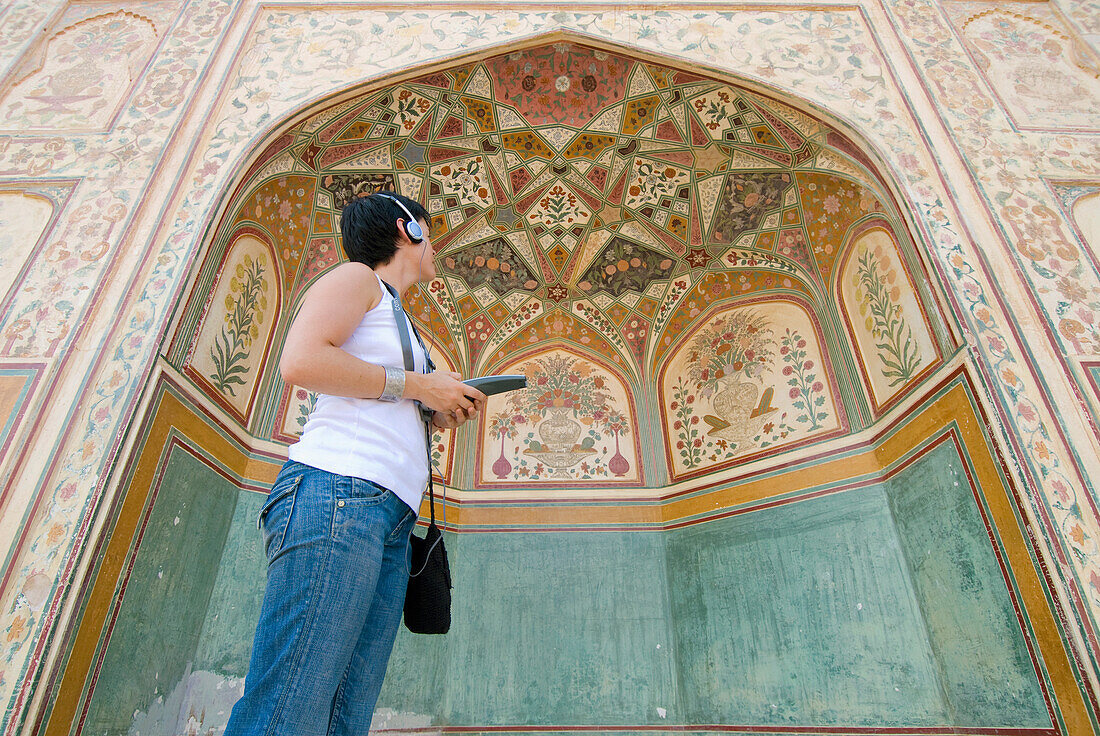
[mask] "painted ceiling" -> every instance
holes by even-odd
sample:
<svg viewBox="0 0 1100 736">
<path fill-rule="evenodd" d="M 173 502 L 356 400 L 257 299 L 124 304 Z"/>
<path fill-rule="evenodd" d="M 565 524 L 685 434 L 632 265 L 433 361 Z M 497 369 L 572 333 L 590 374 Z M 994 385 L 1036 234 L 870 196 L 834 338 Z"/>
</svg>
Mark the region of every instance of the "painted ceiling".
<svg viewBox="0 0 1100 736">
<path fill-rule="evenodd" d="M 406 297 L 408 309 L 432 339 L 439 361 L 466 375 L 523 371 L 532 379 L 561 383 L 555 393 L 492 406 L 477 449 L 480 484 L 614 480 L 643 483 L 640 428 L 661 426 L 665 457 L 658 477 L 704 473 L 761 452 L 796 446 L 857 428 L 940 360 L 921 278 L 911 275 L 916 261 L 896 208 L 873 165 L 849 138 L 807 113 L 745 87 L 575 43 L 556 42 L 410 78 L 330 105 L 274 137 L 241 178 L 212 236 L 213 248 L 190 311 L 197 334 L 175 342 L 190 352 L 185 370 L 245 425 L 254 425 L 261 384 L 275 389 L 280 406 L 261 408 L 261 434 L 291 442 L 313 403 L 307 392 L 277 383 L 266 355 L 276 351 L 281 332 L 261 323 L 282 320 L 314 277 L 341 260 L 338 213 L 351 197 L 392 189 L 423 203 L 430 213 L 439 277 Z M 556 401 L 569 403 L 572 430 L 589 432 L 552 446 Z M 500 440 L 496 463 L 486 449 Z M 587 399 L 576 391 L 596 380 Z M 237 274 L 221 280 L 218 269 Z"/>
<path fill-rule="evenodd" d="M 507 327 L 520 314 L 539 317 L 539 328 L 568 335 L 586 305 L 607 316 L 592 335 L 637 377 L 664 347 L 654 330 L 659 311 L 680 306 L 667 300 L 675 282 L 748 292 L 778 288 L 805 292 L 814 302 L 826 298 L 840 245 L 852 223 L 885 212 L 880 189 L 846 138 L 804 114 L 748 90 L 600 50 L 562 43 L 518 52 L 404 82 L 329 109 L 294 127 L 270 145 L 244 179 L 230 232 L 248 223 L 263 229 L 280 248 L 284 289 L 291 293 L 338 259 L 338 210 L 357 192 L 392 188 L 427 205 L 443 279 L 410 305 L 443 344 L 456 346 L 456 362 L 467 369 L 482 368 L 506 356 Z M 762 266 L 731 282 L 717 276 L 749 259 Z M 690 309 L 665 320 L 681 329 Z"/>
</svg>

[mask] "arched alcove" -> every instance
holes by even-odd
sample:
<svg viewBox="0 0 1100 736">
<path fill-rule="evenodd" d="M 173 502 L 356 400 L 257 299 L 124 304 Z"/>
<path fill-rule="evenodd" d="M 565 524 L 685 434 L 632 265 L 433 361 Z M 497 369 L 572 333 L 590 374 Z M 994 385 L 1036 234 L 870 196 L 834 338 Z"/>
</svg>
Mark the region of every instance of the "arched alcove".
<svg viewBox="0 0 1100 736">
<path fill-rule="evenodd" d="M 527 375 L 528 389 L 490 398 L 480 430 L 477 487 L 520 486 L 563 488 L 626 487 L 641 485 L 642 478 L 636 440 L 641 425 L 636 414 L 637 401 L 629 382 L 614 368 L 590 353 L 561 344 L 553 348 L 545 344 L 516 355 L 513 360 L 500 366 L 501 372 Z M 499 441 L 500 453 L 494 452 Z"/>
<path fill-rule="evenodd" d="M 375 725 L 378 729 L 675 730 L 772 729 L 852 731 L 1016 727 L 1046 730 L 1062 702 L 1048 683 L 1073 676 L 1061 644 L 1035 634 L 1052 617 L 1009 483 L 986 432 L 985 413 L 898 189 L 876 164 L 872 149 L 839 121 L 772 90 L 625 49 L 557 35 L 353 89 L 274 128 L 233 183 L 213 221 L 136 438 L 101 580 L 117 582 L 80 625 L 91 652 L 73 677 L 87 733 L 133 729 L 169 733 L 186 712 L 205 728 L 223 723 L 240 684 L 264 575 L 253 516 L 310 401 L 308 392 L 282 383 L 271 356 L 247 353 L 240 383 L 209 380 L 222 326 L 231 324 L 247 274 L 264 260 L 268 323 L 251 338 L 276 355 L 305 286 L 337 261 L 341 205 L 364 190 L 393 189 L 424 202 L 431 215 L 440 276 L 411 295 L 406 305 L 446 365 L 467 374 L 522 370 L 533 379 L 527 393 L 495 398 L 480 423 L 438 440 L 455 588 L 454 630 L 446 638 L 399 637 Z M 156 640 L 171 668 L 125 667 L 126 645 L 137 637 Z M 700 453 L 685 461 L 677 452 L 697 440 Z"/>
<path fill-rule="evenodd" d="M 770 455 L 844 432 L 849 428 L 841 393 L 852 389 L 838 380 L 822 331 L 806 301 L 790 298 L 767 297 L 743 300 L 708 311 L 669 357 L 658 376 L 667 456 L 672 478 L 697 477 L 743 462 L 746 458 Z"/>
<path fill-rule="evenodd" d="M 278 274 L 278 258 L 265 232 L 242 228 L 234 233 L 217 274 L 217 278 L 204 305 L 201 319 L 196 325 L 191 350 L 184 369 L 186 375 L 243 426 L 248 426 L 258 403 L 256 397 L 271 362 L 270 357 L 274 330 L 282 311 L 282 286 Z"/>
<path fill-rule="evenodd" d="M 932 327 L 891 228 L 874 221 L 853 232 L 838 273 L 837 294 L 852 352 L 858 360 L 863 380 L 869 388 L 868 394 L 877 414 L 941 362 L 940 348 L 936 343 Z"/>
</svg>

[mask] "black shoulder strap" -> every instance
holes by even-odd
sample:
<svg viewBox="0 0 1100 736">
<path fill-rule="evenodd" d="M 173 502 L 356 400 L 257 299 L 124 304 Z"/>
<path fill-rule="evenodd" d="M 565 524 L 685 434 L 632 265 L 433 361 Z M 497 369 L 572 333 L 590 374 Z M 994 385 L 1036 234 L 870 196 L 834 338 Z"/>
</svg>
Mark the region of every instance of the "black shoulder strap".
<svg viewBox="0 0 1100 736">
<path fill-rule="evenodd" d="M 412 352 L 412 342 L 409 331 L 410 326 L 423 353 L 425 361 L 426 372 L 432 372 L 436 368 L 430 359 L 428 352 L 412 320 L 407 318 L 399 296 L 394 287 L 384 281 L 382 281 L 392 298 L 393 311 L 399 332 L 405 366 L 405 370 L 415 372 L 415 364 Z M 428 487 L 430 502 L 431 523 L 435 526 L 434 503 L 434 488 L 431 458 L 431 423 L 432 413 L 418 405 L 422 419 L 425 424 L 425 440 L 428 453 L 429 474 Z"/>
<path fill-rule="evenodd" d="M 414 324 L 407 318 L 396 289 L 387 283 L 382 281 L 392 298 L 392 307 L 400 338 L 406 371 L 416 371 L 412 349 L 412 342 L 409 331 L 410 324 L 418 342 L 424 354 L 426 362 L 428 361 L 426 348 Z"/>
</svg>

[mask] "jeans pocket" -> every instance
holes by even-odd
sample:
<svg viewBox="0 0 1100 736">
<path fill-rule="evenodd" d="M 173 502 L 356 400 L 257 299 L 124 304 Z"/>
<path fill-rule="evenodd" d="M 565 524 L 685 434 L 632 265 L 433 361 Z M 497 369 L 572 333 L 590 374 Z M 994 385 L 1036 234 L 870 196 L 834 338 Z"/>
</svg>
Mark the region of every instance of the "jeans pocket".
<svg viewBox="0 0 1100 736">
<path fill-rule="evenodd" d="M 418 513 L 406 507 L 401 520 L 387 539 L 385 543 L 390 544 L 399 541 L 403 536 L 407 545 L 418 517 Z"/>
<path fill-rule="evenodd" d="M 293 513 L 298 488 L 303 476 L 297 474 L 278 483 L 273 487 L 268 499 L 259 513 L 257 523 L 262 532 L 265 554 L 269 561 L 281 550 L 287 529 Z"/>
<path fill-rule="evenodd" d="M 374 482 L 352 477 L 341 477 L 335 485 L 335 499 L 338 503 L 343 502 L 352 503 L 358 505 L 373 505 L 383 501 L 393 492 Z"/>
</svg>

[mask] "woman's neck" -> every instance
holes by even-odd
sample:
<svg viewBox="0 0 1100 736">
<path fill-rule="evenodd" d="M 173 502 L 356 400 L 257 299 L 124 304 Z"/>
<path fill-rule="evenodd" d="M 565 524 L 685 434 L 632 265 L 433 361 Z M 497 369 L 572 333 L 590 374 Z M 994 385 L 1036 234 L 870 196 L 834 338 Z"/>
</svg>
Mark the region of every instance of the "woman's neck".
<svg viewBox="0 0 1100 736">
<path fill-rule="evenodd" d="M 380 278 L 395 289 L 401 294 L 408 290 L 418 279 L 417 269 L 415 263 L 411 267 L 400 258 L 400 250 L 391 261 L 374 269 Z"/>
</svg>

